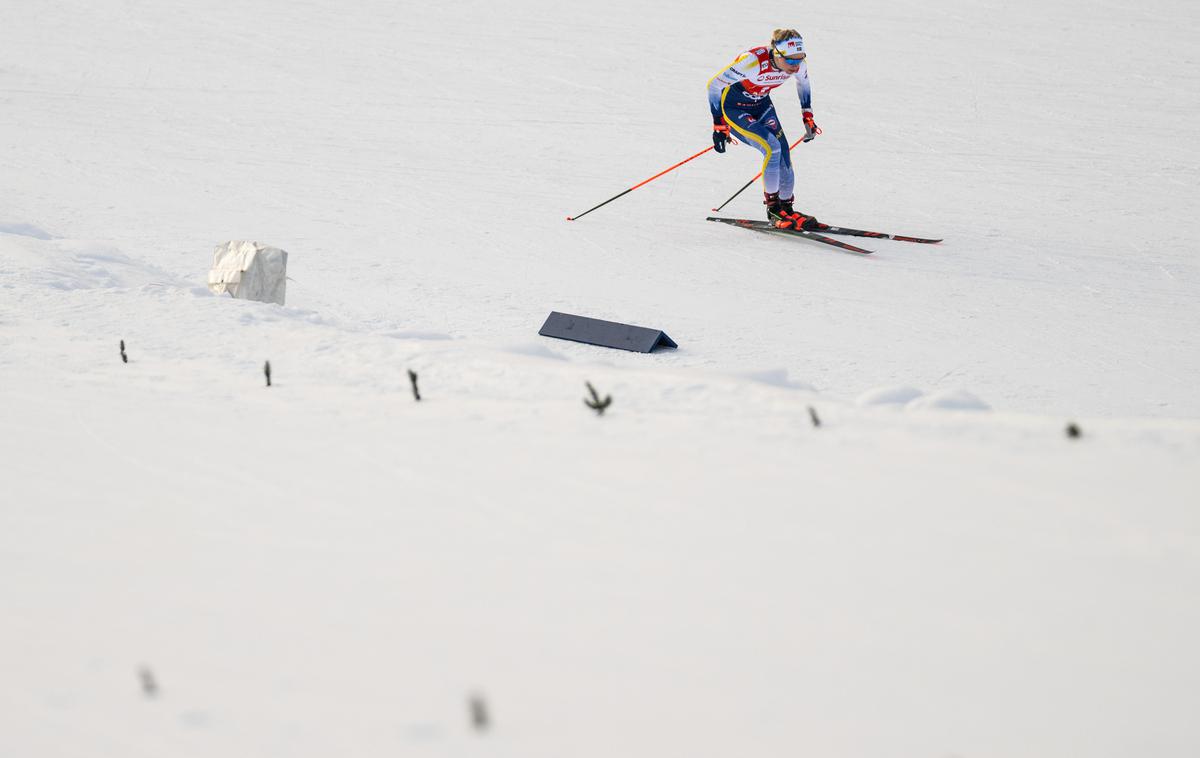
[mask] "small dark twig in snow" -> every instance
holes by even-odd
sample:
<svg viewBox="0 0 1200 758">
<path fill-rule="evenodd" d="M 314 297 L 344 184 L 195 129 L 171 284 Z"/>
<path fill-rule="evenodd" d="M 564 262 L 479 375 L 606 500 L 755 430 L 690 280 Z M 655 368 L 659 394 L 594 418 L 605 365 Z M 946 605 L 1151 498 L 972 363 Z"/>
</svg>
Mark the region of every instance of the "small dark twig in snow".
<svg viewBox="0 0 1200 758">
<path fill-rule="evenodd" d="M 490 718 L 487 703 L 481 694 L 472 694 L 469 699 L 469 711 L 471 724 L 477 732 L 484 732 L 490 727 Z"/>
<path fill-rule="evenodd" d="M 606 396 L 602 401 L 596 390 L 589 382 L 584 382 L 591 396 L 591 399 L 584 398 L 585 405 L 595 411 L 598 415 L 602 416 L 607 408 L 611 405 L 612 401 L 611 395 Z"/>
<path fill-rule="evenodd" d="M 811 406 L 809 406 L 808 411 L 811 421 L 813 428 L 821 428 L 822 423 L 815 409 Z"/>
<path fill-rule="evenodd" d="M 153 698 L 157 696 L 159 690 L 158 685 L 152 671 L 147 666 L 143 666 L 139 669 L 138 674 L 143 694 L 148 698 Z"/>
</svg>

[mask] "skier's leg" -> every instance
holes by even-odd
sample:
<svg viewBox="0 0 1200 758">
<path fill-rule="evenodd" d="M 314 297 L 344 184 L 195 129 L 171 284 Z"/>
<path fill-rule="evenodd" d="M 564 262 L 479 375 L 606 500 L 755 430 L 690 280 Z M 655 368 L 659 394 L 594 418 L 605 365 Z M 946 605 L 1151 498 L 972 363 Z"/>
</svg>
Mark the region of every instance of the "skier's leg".
<svg viewBox="0 0 1200 758">
<path fill-rule="evenodd" d="M 759 126 L 771 145 L 777 157 L 777 170 L 779 174 L 778 194 L 781 199 L 793 198 L 795 179 L 789 145 L 773 105 L 764 112 L 759 120 Z"/>
<path fill-rule="evenodd" d="M 795 182 L 795 174 L 787 139 L 781 130 L 777 130 L 777 135 L 780 145 L 780 176 L 779 191 L 780 203 L 786 216 L 792 218 L 798 228 L 808 230 L 819 229 L 828 227 L 809 214 L 803 211 L 798 211 L 793 207 Z"/>
<path fill-rule="evenodd" d="M 782 143 L 770 129 L 766 128 L 762 119 L 746 114 L 728 113 L 727 119 L 734 131 L 746 142 L 753 145 L 764 154 L 763 169 L 764 203 L 767 207 L 767 219 L 781 226 L 791 226 L 788 217 L 782 214 L 783 207 L 780 201 L 782 195 L 781 180 L 784 175 L 782 157 L 786 155 L 787 143 Z M 789 167 L 787 174 L 789 180 L 788 191 L 791 186 L 791 172 Z"/>
<path fill-rule="evenodd" d="M 825 226 L 807 213 L 796 211 L 793 207 L 795 183 L 795 173 L 788 141 L 772 105 L 762 115 L 757 125 L 764 133 L 778 157 L 778 211 L 773 215 L 785 220 L 791 219 L 797 228 L 812 229 Z"/>
<path fill-rule="evenodd" d="M 773 107 L 767 108 L 764 112 L 754 113 L 726 106 L 722 99 L 722 112 L 726 121 L 739 140 L 752 145 L 765 155 L 762 166 L 763 185 L 765 193 L 771 195 L 779 193 L 779 158 L 778 141 L 763 127 L 762 120 L 763 113 L 773 113 Z"/>
<path fill-rule="evenodd" d="M 786 138 L 780 130 L 778 140 L 780 147 L 780 178 L 779 193 L 781 198 L 794 198 L 795 174 L 790 153 L 790 149 Z"/>
<path fill-rule="evenodd" d="M 726 114 L 727 121 L 739 140 L 756 148 L 764 157 L 761 170 L 763 176 L 764 190 L 768 193 L 777 193 L 779 188 L 779 165 L 777 143 L 772 144 L 773 140 L 767 135 L 761 134 L 755 127 L 755 119 L 745 112 L 731 111 Z"/>
</svg>

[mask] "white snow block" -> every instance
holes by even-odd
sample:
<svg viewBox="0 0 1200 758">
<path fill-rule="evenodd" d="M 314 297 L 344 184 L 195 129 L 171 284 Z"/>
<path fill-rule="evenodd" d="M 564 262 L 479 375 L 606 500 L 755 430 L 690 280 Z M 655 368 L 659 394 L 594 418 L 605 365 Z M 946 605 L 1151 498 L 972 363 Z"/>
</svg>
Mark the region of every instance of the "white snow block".
<svg viewBox="0 0 1200 758">
<path fill-rule="evenodd" d="M 233 297 L 283 305 L 285 300 L 287 252 L 281 249 L 249 241 L 230 241 L 217 246 L 214 252 L 213 266 L 209 273 L 208 287 L 215 294 L 229 294 Z"/>
</svg>

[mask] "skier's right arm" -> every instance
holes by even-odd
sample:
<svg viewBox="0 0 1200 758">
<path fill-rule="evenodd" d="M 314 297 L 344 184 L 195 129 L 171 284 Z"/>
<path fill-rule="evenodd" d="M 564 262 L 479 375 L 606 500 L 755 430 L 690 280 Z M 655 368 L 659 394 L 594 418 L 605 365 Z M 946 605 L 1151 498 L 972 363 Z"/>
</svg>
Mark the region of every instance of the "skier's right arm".
<svg viewBox="0 0 1200 758">
<path fill-rule="evenodd" d="M 722 108 L 722 96 L 728 87 L 749 77 L 748 63 L 752 61 L 754 70 L 758 68 L 757 58 L 748 52 L 741 55 L 708 81 L 708 95 L 713 121 L 713 140 L 715 150 L 720 153 L 725 152 L 726 143 L 736 143 L 725 120 Z"/>
<path fill-rule="evenodd" d="M 708 82 L 708 97 L 714 125 L 724 125 L 725 121 L 721 107 L 721 99 L 726 88 L 750 77 L 753 71 L 758 71 L 758 62 L 756 56 L 747 51 L 743 53 L 729 65 L 716 73 Z"/>
</svg>

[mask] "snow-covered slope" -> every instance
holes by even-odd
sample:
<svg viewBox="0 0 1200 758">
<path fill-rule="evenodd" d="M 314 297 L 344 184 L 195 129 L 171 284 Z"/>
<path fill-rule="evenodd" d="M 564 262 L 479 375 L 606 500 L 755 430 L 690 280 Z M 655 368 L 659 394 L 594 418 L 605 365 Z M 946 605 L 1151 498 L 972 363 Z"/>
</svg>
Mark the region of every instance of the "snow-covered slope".
<svg viewBox="0 0 1200 758">
<path fill-rule="evenodd" d="M 748 149 L 707 156 L 573 225 L 561 221 L 708 145 L 704 83 L 734 52 L 770 32 L 770 18 L 731 19 L 720 3 L 580 7 L 538 2 L 515 9 L 474 2 L 442 10 L 366 2 L 349 14 L 331 3 L 103 3 L 11 8 L 3 28 L 4 221 L 31 223 L 66 238 L 104 239 L 128 254 L 198 280 L 212 245 L 229 238 L 259 238 L 293 252 L 291 304 L 383 325 L 493 340 L 525 339 L 551 308 L 662 326 L 685 348 L 657 363 L 722 371 L 787 367 L 826 392 L 848 399 L 879 384 L 906 383 L 928 390 L 968 387 L 1005 411 L 1200 417 L 1192 380 L 1200 367 L 1198 281 L 1190 230 L 1200 156 L 1189 118 L 1200 105 L 1196 61 L 1183 54 L 1197 25 L 1195 8 L 1082 3 L 894 6 L 883 2 L 777 21 L 802 26 L 811 44 L 815 105 L 826 135 L 797 149 L 803 207 L 837 222 L 947 238 L 937 250 L 880 242 L 875 260 L 852 260 L 701 222 L 701 217 L 754 174 L 758 163 Z M 760 214 L 758 199 L 750 191 L 727 209 L 733 214 Z M 456 54 L 460 40 L 483 34 L 486 52 Z M 798 105 L 784 98 L 782 116 L 795 129 Z"/>
<path fill-rule="evenodd" d="M 1182 4 L 858 4 L 797 18 L 746 17 L 717 2 L 415 6 L 379 3 L 106 2 L 5 8 L 0 36 L 0 574 L 0 755 L 477 755 L 1192 756 L 1200 669 L 1191 641 L 1200 631 L 1200 397 L 1200 277 L 1189 221 L 1198 197 L 1196 9 Z M 742 46 L 761 41 L 773 26 L 799 26 L 809 43 L 820 139 L 797 149 L 802 207 L 834 222 L 947 238 L 935 248 L 876 241 L 867 259 L 703 222 L 703 217 L 758 169 L 748 147 L 706 156 L 573 224 L 563 220 L 706 146 L 705 81 Z M 286 308 L 212 297 L 202 285 L 213 245 L 244 237 L 291 252 Z M 681 349 L 634 356 L 536 336 L 550 309 L 665 328 Z M 494 727 L 473 734 L 466 717 L 471 692 L 487 699 Z M 603 418 L 582 406 L 585 380 L 615 399 Z M 753 189 L 726 209 L 735 216 L 761 213 Z M 153 670 L 158 696 L 139 692 L 138 668 Z M 798 127 L 798 104 L 779 98 L 785 124 Z M 413 402 L 406 370 L 418 372 L 423 402 Z"/>
</svg>

